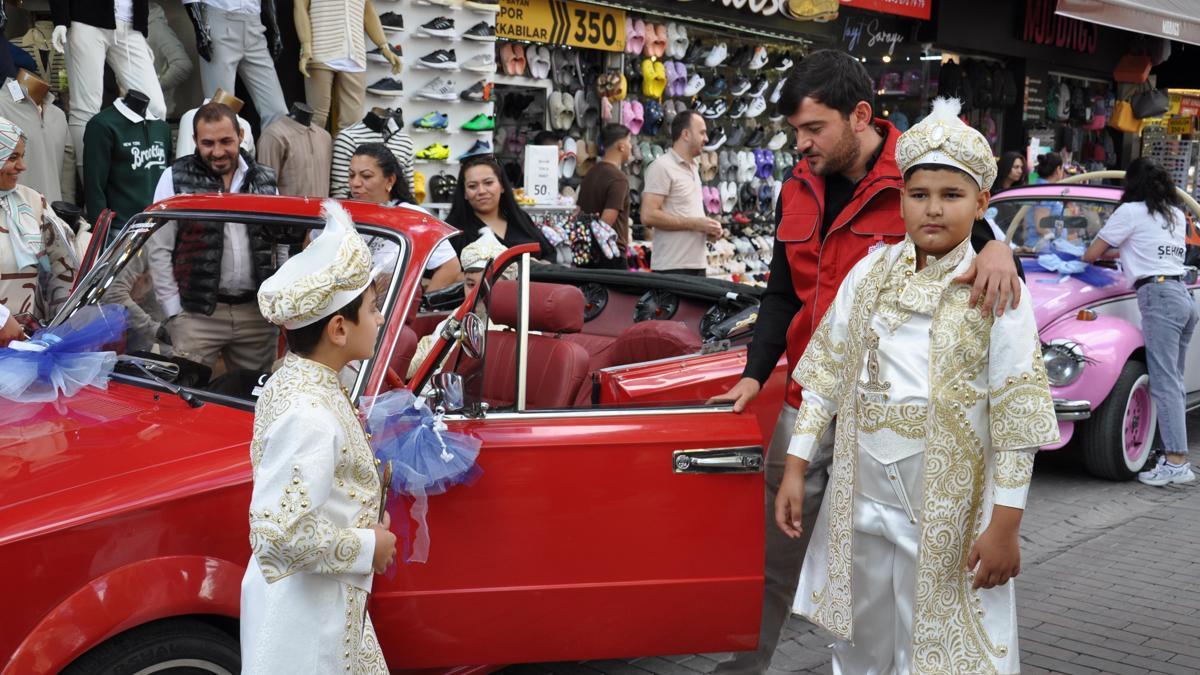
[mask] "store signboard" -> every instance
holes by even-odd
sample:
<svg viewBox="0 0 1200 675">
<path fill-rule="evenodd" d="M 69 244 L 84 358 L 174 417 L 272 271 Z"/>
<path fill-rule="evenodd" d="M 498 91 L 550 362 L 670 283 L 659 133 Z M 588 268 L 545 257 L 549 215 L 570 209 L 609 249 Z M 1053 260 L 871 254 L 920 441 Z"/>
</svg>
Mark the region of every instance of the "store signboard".
<svg viewBox="0 0 1200 675">
<path fill-rule="evenodd" d="M 929 20 L 931 15 L 932 0 L 840 0 L 841 5 L 877 12 L 903 16 L 925 20 Z"/>
<path fill-rule="evenodd" d="M 532 198 L 537 204 L 545 204 L 554 203 L 558 197 L 559 157 L 559 149 L 557 145 L 525 145 L 524 188 L 526 197 Z"/>
<path fill-rule="evenodd" d="M 501 0 L 496 32 L 498 38 L 527 41 L 617 52 L 623 52 L 626 43 L 624 10 L 575 2 L 571 0 Z"/>
<path fill-rule="evenodd" d="M 1185 116 L 1195 116 L 1200 115 L 1200 96 L 1194 96 L 1184 95 L 1179 98 L 1178 114 Z"/>
<path fill-rule="evenodd" d="M 1187 117 L 1169 117 L 1167 120 L 1167 133 L 1171 135 L 1178 135 L 1189 134 L 1193 132 L 1194 124 L 1194 118 L 1189 116 Z"/>
<path fill-rule="evenodd" d="M 845 13 L 841 22 L 841 44 L 846 51 L 854 56 L 894 55 L 897 46 L 904 43 L 909 32 L 906 25 L 907 21 L 871 15 Z"/>
</svg>

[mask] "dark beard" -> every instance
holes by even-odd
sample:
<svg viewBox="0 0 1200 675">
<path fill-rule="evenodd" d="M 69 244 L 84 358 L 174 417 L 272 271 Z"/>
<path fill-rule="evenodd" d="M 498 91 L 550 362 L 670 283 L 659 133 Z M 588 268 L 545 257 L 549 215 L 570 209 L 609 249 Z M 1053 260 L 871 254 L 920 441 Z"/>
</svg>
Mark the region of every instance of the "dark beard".
<svg viewBox="0 0 1200 675">
<path fill-rule="evenodd" d="M 827 176 L 844 173 L 853 167 L 857 161 L 859 152 L 858 140 L 849 125 L 847 125 L 842 136 L 830 154 L 825 155 L 825 164 L 816 175 Z"/>
</svg>

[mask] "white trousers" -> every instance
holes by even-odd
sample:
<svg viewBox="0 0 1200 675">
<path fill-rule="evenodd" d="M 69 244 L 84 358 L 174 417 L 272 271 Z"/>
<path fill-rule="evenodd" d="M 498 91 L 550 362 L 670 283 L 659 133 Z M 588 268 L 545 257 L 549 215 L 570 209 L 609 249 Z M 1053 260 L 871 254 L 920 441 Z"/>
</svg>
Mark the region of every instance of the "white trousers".
<svg viewBox="0 0 1200 675">
<path fill-rule="evenodd" d="M 99 28 L 73 20 L 68 30 L 66 51 L 69 82 L 70 109 L 68 123 L 74 146 L 76 167 L 82 167 L 84 155 L 84 133 L 87 122 L 100 110 L 103 94 L 104 66 L 106 62 L 113 70 L 122 93 L 132 89 L 145 94 L 149 100 L 148 113 L 153 118 L 164 119 L 166 110 L 163 95 L 154 66 L 152 53 L 143 35 L 126 22 L 117 21 L 115 30 Z"/>
<path fill-rule="evenodd" d="M 265 29 L 258 15 L 223 11 L 210 5 L 206 9 L 212 41 L 212 61 L 200 60 L 200 73 L 205 96 L 210 98 L 218 87 L 230 94 L 235 94 L 236 77 L 240 77 L 248 90 L 261 119 L 260 129 L 266 129 L 276 120 L 287 114 L 284 96 L 273 61 L 269 53 L 265 36 Z"/>
</svg>

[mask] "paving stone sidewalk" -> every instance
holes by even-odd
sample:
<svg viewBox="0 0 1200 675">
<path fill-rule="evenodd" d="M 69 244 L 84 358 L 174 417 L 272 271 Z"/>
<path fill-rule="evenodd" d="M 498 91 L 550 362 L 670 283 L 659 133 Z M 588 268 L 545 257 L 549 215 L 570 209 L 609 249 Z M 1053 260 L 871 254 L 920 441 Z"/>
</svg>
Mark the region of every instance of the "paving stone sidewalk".
<svg viewBox="0 0 1200 675">
<path fill-rule="evenodd" d="M 1023 673 L 1038 675 L 1045 673 L 1092 674 L 1096 673 L 1194 675 L 1200 672 L 1200 483 L 1155 489 L 1136 482 L 1116 483 L 1090 478 L 1069 456 L 1046 453 L 1039 456 L 1022 529 L 1023 569 L 1017 587 Z M 697 654 L 620 660 L 511 666 L 503 672 L 515 675 L 564 675 L 605 673 L 617 675 L 687 675 L 713 672 L 725 654 Z M 795 616 L 787 626 L 768 675 L 830 673 L 830 638 Z M 1193 456 L 1200 456 L 1200 413 L 1188 417 Z"/>
</svg>

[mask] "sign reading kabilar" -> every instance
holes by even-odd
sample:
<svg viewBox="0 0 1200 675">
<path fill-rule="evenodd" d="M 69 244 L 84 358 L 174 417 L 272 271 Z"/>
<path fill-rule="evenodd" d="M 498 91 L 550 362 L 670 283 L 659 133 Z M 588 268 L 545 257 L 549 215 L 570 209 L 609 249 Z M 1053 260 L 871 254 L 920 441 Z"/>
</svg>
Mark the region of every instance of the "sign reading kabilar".
<svg viewBox="0 0 1200 675">
<path fill-rule="evenodd" d="M 623 10 L 585 4 L 568 0 L 501 0 L 496 32 L 498 38 L 595 49 L 618 52 L 623 51 L 626 43 L 625 26 L 625 14 Z"/>
</svg>

